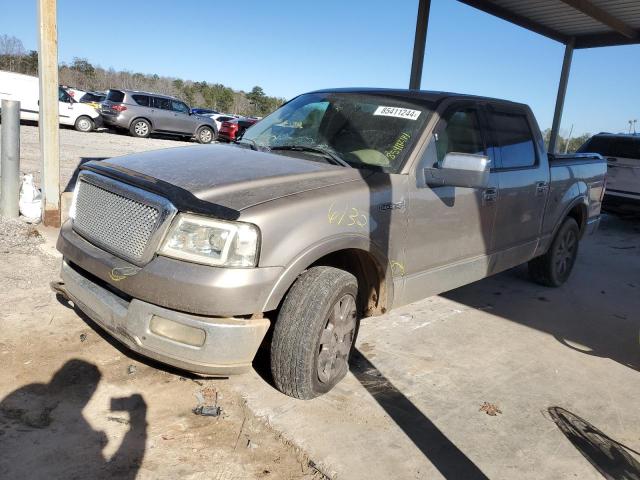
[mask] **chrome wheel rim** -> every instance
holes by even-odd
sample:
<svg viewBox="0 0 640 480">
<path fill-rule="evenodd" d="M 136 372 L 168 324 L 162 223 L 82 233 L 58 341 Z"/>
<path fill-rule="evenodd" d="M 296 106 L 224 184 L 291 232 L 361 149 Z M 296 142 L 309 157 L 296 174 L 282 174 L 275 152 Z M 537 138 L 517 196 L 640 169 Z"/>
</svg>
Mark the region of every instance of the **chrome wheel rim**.
<svg viewBox="0 0 640 480">
<path fill-rule="evenodd" d="M 212 137 L 212 132 L 208 129 L 204 128 L 206 129 L 201 130 L 200 135 L 200 137 L 201 141 L 206 143 L 211 141 Z"/>
<path fill-rule="evenodd" d="M 572 230 L 568 230 L 559 240 L 554 256 L 554 261 L 557 273 L 561 276 L 563 276 L 568 273 L 573 263 L 577 244 L 577 234 Z"/>
<path fill-rule="evenodd" d="M 144 122 L 139 122 L 135 124 L 134 129 L 137 135 L 144 136 L 148 134 L 149 129 L 146 123 Z"/>
<path fill-rule="evenodd" d="M 320 339 L 317 357 L 317 373 L 319 381 L 323 383 L 329 383 L 336 378 L 342 376 L 348 367 L 348 358 L 355 337 L 357 322 L 357 313 L 355 300 L 352 295 L 346 294 L 335 303 L 331 309 Z"/>
</svg>

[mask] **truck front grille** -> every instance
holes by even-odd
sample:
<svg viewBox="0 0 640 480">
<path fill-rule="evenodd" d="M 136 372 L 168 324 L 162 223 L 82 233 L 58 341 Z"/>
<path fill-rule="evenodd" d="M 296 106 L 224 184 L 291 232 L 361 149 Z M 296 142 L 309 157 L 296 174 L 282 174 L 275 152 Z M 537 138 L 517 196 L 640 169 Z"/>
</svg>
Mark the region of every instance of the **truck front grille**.
<svg viewBox="0 0 640 480">
<path fill-rule="evenodd" d="M 157 239 L 160 227 L 167 226 L 168 217 L 176 211 L 167 200 L 142 190 L 92 174 L 82 174 L 79 179 L 79 185 L 76 200 L 76 211 L 73 226 L 74 230 L 93 244 L 113 254 L 137 264 L 146 263 L 153 255 L 158 245 Z"/>
</svg>

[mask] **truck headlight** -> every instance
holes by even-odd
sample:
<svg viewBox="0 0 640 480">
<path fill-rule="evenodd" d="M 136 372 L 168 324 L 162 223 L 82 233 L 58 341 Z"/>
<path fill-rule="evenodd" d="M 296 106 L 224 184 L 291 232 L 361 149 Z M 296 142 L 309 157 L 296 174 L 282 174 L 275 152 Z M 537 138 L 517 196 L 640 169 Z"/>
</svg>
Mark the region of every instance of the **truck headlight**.
<svg viewBox="0 0 640 480">
<path fill-rule="evenodd" d="M 258 228 L 254 225 L 247 223 L 223 221 L 189 214 L 179 214 L 174 221 L 166 238 L 159 252 L 162 255 L 192 262 L 216 266 L 235 267 L 255 267 L 257 263 L 260 237 Z"/>
</svg>

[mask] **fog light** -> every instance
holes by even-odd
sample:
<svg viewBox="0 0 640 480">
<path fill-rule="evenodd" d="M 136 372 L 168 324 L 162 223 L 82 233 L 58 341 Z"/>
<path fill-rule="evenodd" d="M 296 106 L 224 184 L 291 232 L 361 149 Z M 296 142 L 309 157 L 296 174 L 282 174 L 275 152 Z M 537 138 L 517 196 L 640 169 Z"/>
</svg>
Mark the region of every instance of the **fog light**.
<svg viewBox="0 0 640 480">
<path fill-rule="evenodd" d="M 198 347 L 204 345 L 206 335 L 205 331 L 198 328 L 192 327 L 157 316 L 152 316 L 150 323 L 150 331 L 157 335 L 182 343 Z"/>
</svg>

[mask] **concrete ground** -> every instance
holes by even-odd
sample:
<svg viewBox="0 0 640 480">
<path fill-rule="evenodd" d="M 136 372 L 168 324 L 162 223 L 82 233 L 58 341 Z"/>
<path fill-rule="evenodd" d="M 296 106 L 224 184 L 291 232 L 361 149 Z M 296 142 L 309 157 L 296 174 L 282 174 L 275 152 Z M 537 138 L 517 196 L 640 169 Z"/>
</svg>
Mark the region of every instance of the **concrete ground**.
<svg viewBox="0 0 640 480">
<path fill-rule="evenodd" d="M 578 263 L 569 282 L 559 290 L 542 287 L 528 281 L 525 268 L 519 268 L 362 322 L 353 370 L 333 392 L 308 402 L 297 401 L 280 394 L 258 373 L 230 379 L 229 383 L 246 399 L 250 409 L 314 458 L 330 478 L 359 479 L 489 478 L 494 479 L 587 479 L 608 478 L 640 479 L 640 342 L 640 221 L 605 216 L 599 233 L 582 243 Z M 264 365 L 257 368 L 268 379 Z"/>
</svg>

